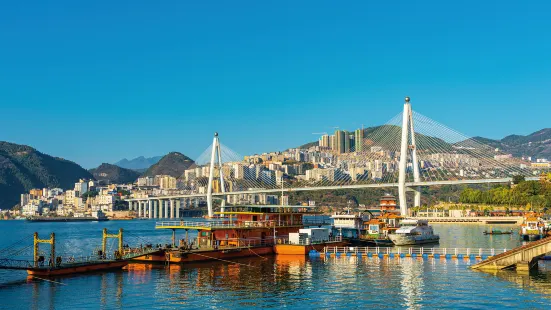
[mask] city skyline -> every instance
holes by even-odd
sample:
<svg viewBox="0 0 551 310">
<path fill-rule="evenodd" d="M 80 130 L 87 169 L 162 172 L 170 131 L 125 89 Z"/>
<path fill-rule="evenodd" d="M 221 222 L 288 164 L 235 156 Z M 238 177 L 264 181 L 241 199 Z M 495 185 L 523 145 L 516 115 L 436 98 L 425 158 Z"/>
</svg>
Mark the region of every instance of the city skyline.
<svg viewBox="0 0 551 310">
<path fill-rule="evenodd" d="M 551 42 L 543 39 L 551 24 L 546 14 L 549 3 L 524 5 L 511 2 L 465 3 L 459 6 L 437 2 L 388 4 L 355 2 L 346 7 L 317 2 L 285 3 L 278 7 L 253 2 L 239 8 L 227 3 L 218 3 L 214 11 L 209 5 L 175 3 L 163 6 L 94 3 L 87 5 L 69 2 L 50 4 L 30 0 L 28 4 L 10 3 L 0 15 L 0 38 L 9 48 L 1 50 L 0 101 L 3 105 L 3 118 L 0 124 L 1 140 L 29 145 L 44 153 L 65 158 L 88 168 L 142 155 L 147 157 L 179 151 L 195 159 L 209 145 L 213 133 L 218 130 L 224 143 L 243 155 L 288 149 L 316 139 L 311 132 L 333 132 L 335 126 L 351 131 L 360 127 L 381 125 L 400 112 L 404 96 L 411 96 L 414 109 L 466 135 L 500 139 L 511 134 L 527 134 L 549 126 L 547 118 L 551 110 L 546 101 L 549 96 Z"/>
</svg>

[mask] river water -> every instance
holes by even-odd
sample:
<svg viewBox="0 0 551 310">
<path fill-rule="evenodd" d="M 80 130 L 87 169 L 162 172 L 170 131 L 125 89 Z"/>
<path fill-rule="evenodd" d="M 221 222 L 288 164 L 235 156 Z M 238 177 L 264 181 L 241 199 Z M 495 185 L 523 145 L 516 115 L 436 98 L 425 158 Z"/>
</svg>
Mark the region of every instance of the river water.
<svg viewBox="0 0 551 310">
<path fill-rule="evenodd" d="M 53 279 L 56 283 L 38 279 L 28 279 L 25 271 L 0 270 L 0 309 L 171 309 L 175 308 L 202 309 L 208 308 L 225 309 L 235 308 L 244 309 L 273 308 L 308 309 L 364 308 L 413 309 L 425 308 L 486 309 L 520 308 L 525 309 L 544 309 L 551 302 L 551 264 L 540 262 L 539 270 L 523 275 L 510 271 L 491 274 L 469 270 L 470 260 L 345 257 L 328 259 L 287 256 L 271 256 L 239 259 L 229 262 L 211 262 L 188 265 L 154 265 L 130 264 L 128 270 L 72 276 Z M 57 252 L 66 255 L 76 254 L 83 249 L 90 252 L 101 244 L 101 230 L 105 227 L 113 232 L 123 227 L 128 240 L 140 240 L 156 243 L 170 243 L 170 231 L 154 230 L 154 220 L 119 221 L 75 223 L 30 223 L 23 221 L 0 221 L 0 250 L 17 241 L 23 246 L 32 244 L 32 233 L 36 231 L 45 239 L 52 231 L 56 232 Z M 519 245 L 518 235 L 484 236 L 482 232 L 487 226 L 475 224 L 434 224 L 435 231 L 441 236 L 440 247 L 483 248 L 511 248 Z M 511 225 L 494 225 L 494 229 L 511 229 Z"/>
</svg>

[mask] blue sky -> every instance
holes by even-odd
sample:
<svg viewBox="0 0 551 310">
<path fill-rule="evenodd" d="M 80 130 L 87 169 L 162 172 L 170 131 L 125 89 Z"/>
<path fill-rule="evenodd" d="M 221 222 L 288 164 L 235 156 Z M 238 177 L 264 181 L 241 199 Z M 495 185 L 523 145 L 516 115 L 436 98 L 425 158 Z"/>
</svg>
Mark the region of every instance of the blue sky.
<svg viewBox="0 0 551 310">
<path fill-rule="evenodd" d="M 551 1 L 421 1 L 157 1 L 21 1 L 5 2 L 0 12 L 0 140 L 30 145 L 43 152 L 75 161 L 87 168 L 126 157 L 162 155 L 170 151 L 179 151 L 196 158 L 209 145 L 214 131 L 220 132 L 221 142 L 241 154 L 280 150 L 317 139 L 313 132 L 332 131 L 334 126 L 351 129 L 383 124 L 401 111 L 404 96 L 411 96 L 414 110 L 467 135 L 500 138 L 509 134 L 527 134 L 551 125 L 551 18 Z"/>
</svg>

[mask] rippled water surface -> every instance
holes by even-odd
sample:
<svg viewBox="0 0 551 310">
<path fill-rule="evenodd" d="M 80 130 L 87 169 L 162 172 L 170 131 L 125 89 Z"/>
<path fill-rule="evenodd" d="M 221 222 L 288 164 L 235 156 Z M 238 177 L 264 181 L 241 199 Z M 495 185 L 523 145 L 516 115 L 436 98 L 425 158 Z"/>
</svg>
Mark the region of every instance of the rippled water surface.
<svg viewBox="0 0 551 310">
<path fill-rule="evenodd" d="M 129 266 L 128 270 L 57 278 L 56 283 L 37 279 L 27 279 L 26 272 L 0 270 L 0 309 L 113 309 L 234 308 L 247 309 L 285 307 L 295 309 L 354 308 L 405 308 L 502 309 L 507 308 L 540 309 L 547 308 L 551 300 L 551 265 L 540 263 L 539 270 L 525 275 L 509 272 L 491 274 L 468 270 L 471 261 L 461 260 L 394 258 L 362 258 L 348 257 L 324 259 L 288 256 L 272 256 L 233 260 L 234 263 L 218 262 L 170 266 L 134 264 Z M 130 238 L 137 236 L 154 243 L 170 243 L 170 232 L 155 230 L 153 221 L 114 221 L 98 223 L 29 223 L 21 221 L 2 221 L 0 225 L 0 249 L 27 237 L 21 244 L 31 244 L 30 237 L 35 230 L 43 237 L 55 230 L 59 253 L 76 253 L 82 249 L 90 251 L 101 244 L 101 230 L 105 227 L 113 231 L 122 226 Z M 519 245 L 518 236 L 484 236 L 482 232 L 487 226 L 472 224 L 448 225 L 433 225 L 441 237 L 440 247 L 511 248 Z M 514 226 L 496 225 L 494 229 L 509 229 Z"/>
</svg>

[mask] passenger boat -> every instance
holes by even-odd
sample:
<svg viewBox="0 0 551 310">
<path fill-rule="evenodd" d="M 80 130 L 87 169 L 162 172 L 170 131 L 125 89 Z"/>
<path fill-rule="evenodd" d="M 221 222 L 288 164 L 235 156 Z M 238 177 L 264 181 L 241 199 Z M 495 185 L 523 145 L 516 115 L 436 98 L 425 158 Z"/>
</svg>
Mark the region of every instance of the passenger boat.
<svg viewBox="0 0 551 310">
<path fill-rule="evenodd" d="M 400 246 L 405 245 L 413 245 L 429 243 L 435 243 L 439 242 L 440 237 L 437 235 L 435 235 L 432 227 L 428 225 L 428 221 L 426 220 L 405 219 L 401 221 L 401 225 L 399 229 L 397 229 L 395 233 L 389 235 L 389 239 L 396 245 Z"/>
<path fill-rule="evenodd" d="M 102 211 L 94 211 L 91 216 L 75 217 L 59 217 L 37 216 L 32 216 L 25 219 L 29 222 L 74 222 L 97 221 L 107 221 L 109 220 Z"/>
<path fill-rule="evenodd" d="M 366 233 L 361 239 L 368 241 L 368 245 L 383 246 L 392 246 L 395 244 L 389 239 L 389 235 L 390 235 L 396 232 L 400 225 L 400 221 L 404 218 L 397 214 L 388 212 L 390 213 L 383 213 L 380 217 L 372 219 L 364 224 L 367 228 Z"/>
<path fill-rule="evenodd" d="M 274 253 L 283 254 L 299 252 L 293 247 L 293 251 L 288 250 L 290 245 L 289 238 L 290 234 L 295 233 L 308 226 L 320 226 L 328 223 L 322 218 L 316 217 L 305 220 L 304 216 L 319 214 L 312 207 L 298 206 L 283 206 L 268 205 L 264 206 L 226 206 L 223 212 L 214 213 L 225 218 L 220 219 L 197 221 L 180 221 L 160 222 L 156 223 L 156 229 L 169 229 L 173 231 L 172 245 L 166 248 L 161 252 L 154 255 L 148 255 L 135 259 L 139 261 L 154 261 L 176 263 L 195 262 L 213 260 L 223 260 L 231 258 L 268 255 Z M 296 245 L 300 247 L 308 246 L 322 249 L 325 245 L 310 238 L 310 244 Z M 185 230 L 186 237 L 182 239 L 176 244 L 176 230 Z M 189 230 L 197 231 L 197 237 L 192 240 L 188 235 Z"/>
<path fill-rule="evenodd" d="M 331 215 L 332 225 L 332 230 L 331 234 L 337 236 L 341 237 L 352 245 L 361 246 L 367 245 L 367 242 L 360 237 L 366 234 L 365 223 L 371 219 L 371 215 L 360 212 L 350 212 L 350 210 L 342 212 L 336 212 Z"/>
<path fill-rule="evenodd" d="M 290 233 L 288 239 L 278 239 L 277 243 L 274 247 L 275 253 L 281 255 L 306 255 L 311 251 L 322 251 L 326 246 L 341 247 L 349 244 L 348 240 L 343 240 L 342 236 L 332 237 L 330 229 L 326 228 L 308 228 L 304 229 L 300 229 L 298 233 Z"/>
<path fill-rule="evenodd" d="M 535 241 L 545 237 L 545 225 L 543 221 L 539 218 L 534 215 L 528 215 L 525 219 L 523 224 L 521 225 L 520 234 L 521 239 L 525 241 Z"/>
</svg>

